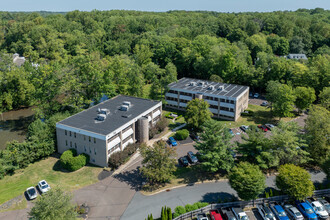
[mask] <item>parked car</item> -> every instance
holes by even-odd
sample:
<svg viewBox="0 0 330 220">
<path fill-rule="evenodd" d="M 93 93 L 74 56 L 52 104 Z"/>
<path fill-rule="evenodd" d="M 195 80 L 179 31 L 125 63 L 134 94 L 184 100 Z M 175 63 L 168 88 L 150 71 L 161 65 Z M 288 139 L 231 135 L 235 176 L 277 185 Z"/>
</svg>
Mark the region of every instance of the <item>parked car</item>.
<svg viewBox="0 0 330 220">
<path fill-rule="evenodd" d="M 192 151 L 189 151 L 187 154 L 188 160 L 192 163 L 197 163 L 198 161 L 197 157 L 196 157 Z"/>
<path fill-rule="evenodd" d="M 224 207 L 220 209 L 220 212 L 222 216 L 225 220 L 237 220 L 231 208 L 230 207 L 224 208 Z"/>
<path fill-rule="evenodd" d="M 222 218 L 218 210 L 210 210 L 210 216 L 212 220 L 222 220 Z"/>
<path fill-rule="evenodd" d="M 243 125 L 239 128 L 243 131 L 246 132 L 247 131 L 249 127 L 245 125 Z"/>
<path fill-rule="evenodd" d="M 38 187 L 41 193 L 45 193 L 49 191 L 50 190 L 50 186 L 49 185 L 45 180 L 41 180 L 40 182 L 39 180 Z"/>
<path fill-rule="evenodd" d="M 322 204 L 317 200 L 313 198 L 307 198 L 306 201 L 306 203 L 310 205 L 317 216 L 318 218 L 323 219 L 327 219 L 329 216 L 328 212 L 327 212 Z"/>
<path fill-rule="evenodd" d="M 200 141 L 200 137 L 194 132 L 191 132 L 191 135 L 190 135 L 193 140 L 196 141 Z"/>
<path fill-rule="evenodd" d="M 275 215 L 278 220 L 290 220 L 286 213 L 282 207 L 282 206 L 277 203 L 273 202 L 275 203 L 270 203 L 269 206 L 270 207 L 272 211 Z"/>
<path fill-rule="evenodd" d="M 268 102 L 267 101 L 263 101 L 265 102 L 262 102 L 261 106 L 268 106 Z"/>
<path fill-rule="evenodd" d="M 251 91 L 249 94 L 249 97 L 253 97 L 253 93 Z"/>
<path fill-rule="evenodd" d="M 287 205 L 284 205 L 285 210 L 289 217 L 293 220 L 303 220 L 304 218 L 300 211 L 295 207 L 290 204 L 285 204 Z"/>
<path fill-rule="evenodd" d="M 209 220 L 209 219 L 205 213 L 200 213 L 198 214 L 197 214 L 196 218 L 197 216 L 197 220 Z"/>
<path fill-rule="evenodd" d="M 26 192 L 29 199 L 31 200 L 36 198 L 37 196 L 37 192 L 35 188 L 34 187 L 31 187 L 27 188 Z"/>
<path fill-rule="evenodd" d="M 269 131 L 268 130 L 268 128 L 264 125 L 258 125 L 258 129 L 259 128 L 265 132 Z"/>
<path fill-rule="evenodd" d="M 249 220 L 248 216 L 247 215 L 243 210 L 242 208 L 237 207 L 233 207 L 231 208 L 237 220 Z"/>
<path fill-rule="evenodd" d="M 228 129 L 228 130 L 232 137 L 233 135 L 234 137 L 234 134 L 232 130 L 230 129 Z"/>
<path fill-rule="evenodd" d="M 169 141 L 169 143 L 173 146 L 177 146 L 177 143 L 175 139 L 173 138 L 175 137 L 170 137 L 168 141 Z"/>
<path fill-rule="evenodd" d="M 188 166 L 189 164 L 188 160 L 186 156 L 182 156 L 184 157 L 180 157 L 178 160 L 179 164 L 182 166 Z"/>
<path fill-rule="evenodd" d="M 317 220 L 317 216 L 312 208 L 308 203 L 304 202 L 302 202 L 296 201 L 296 204 L 298 209 L 303 215 L 307 220 Z"/>
<path fill-rule="evenodd" d="M 260 204 L 262 205 L 257 205 L 257 208 L 259 213 L 264 220 L 276 220 L 276 219 L 270 208 L 265 204 Z"/>
<path fill-rule="evenodd" d="M 259 98 L 259 93 L 255 93 L 253 97 L 255 98 Z"/>
<path fill-rule="evenodd" d="M 318 198 L 317 200 L 322 204 L 330 216 L 330 203 L 326 200 L 322 198 Z"/>
<path fill-rule="evenodd" d="M 269 129 L 267 130 L 272 130 L 275 126 L 276 125 L 270 124 L 265 124 L 265 126 Z"/>
</svg>

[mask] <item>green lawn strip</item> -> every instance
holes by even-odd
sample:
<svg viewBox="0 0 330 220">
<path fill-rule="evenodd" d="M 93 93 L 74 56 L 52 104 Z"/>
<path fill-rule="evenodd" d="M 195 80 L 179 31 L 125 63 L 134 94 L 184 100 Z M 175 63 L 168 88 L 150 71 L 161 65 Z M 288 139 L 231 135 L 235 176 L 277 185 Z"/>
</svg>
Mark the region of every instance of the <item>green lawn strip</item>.
<svg viewBox="0 0 330 220">
<path fill-rule="evenodd" d="M 90 166 L 86 166 L 74 172 L 61 171 L 59 164 L 58 159 L 53 157 L 49 157 L 49 158 L 39 161 L 30 165 L 26 168 L 21 170 L 17 170 L 14 175 L 10 176 L 5 176 L 0 182 L 0 204 L 5 202 L 22 194 L 28 187 L 32 186 L 36 186 L 39 181 L 45 179 L 49 183 L 51 187 L 60 187 L 65 190 L 69 191 L 80 188 L 84 186 L 92 184 L 98 181 L 98 174 L 101 172 L 102 168 Z"/>
</svg>

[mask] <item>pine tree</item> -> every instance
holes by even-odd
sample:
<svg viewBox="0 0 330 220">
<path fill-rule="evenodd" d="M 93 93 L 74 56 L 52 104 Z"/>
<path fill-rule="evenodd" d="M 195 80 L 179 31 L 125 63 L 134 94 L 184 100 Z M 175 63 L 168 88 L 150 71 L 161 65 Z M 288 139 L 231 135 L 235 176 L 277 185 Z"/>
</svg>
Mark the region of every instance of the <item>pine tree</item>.
<svg viewBox="0 0 330 220">
<path fill-rule="evenodd" d="M 167 220 L 172 220 L 172 212 L 170 207 L 168 207 L 167 210 Z"/>
</svg>

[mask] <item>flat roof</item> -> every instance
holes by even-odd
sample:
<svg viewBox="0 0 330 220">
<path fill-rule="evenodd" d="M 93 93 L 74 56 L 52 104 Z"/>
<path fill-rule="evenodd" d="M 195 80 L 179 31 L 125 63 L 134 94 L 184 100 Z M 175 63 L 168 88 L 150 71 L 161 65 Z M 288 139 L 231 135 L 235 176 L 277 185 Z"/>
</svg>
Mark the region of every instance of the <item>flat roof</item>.
<svg viewBox="0 0 330 220">
<path fill-rule="evenodd" d="M 237 97 L 247 89 L 250 87 L 246 86 L 238 85 L 234 84 L 230 84 L 214 82 L 206 80 L 195 79 L 189 78 L 182 78 L 176 82 L 169 84 L 169 88 L 172 89 L 176 89 L 190 91 L 196 93 L 200 93 L 204 94 L 220 96 L 237 98 Z M 213 90 L 208 89 L 209 87 L 210 86 L 214 86 Z M 222 90 L 218 90 L 220 86 L 224 86 Z M 201 86 L 198 84 L 202 82 L 205 85 Z M 191 85 L 192 82 L 196 83 L 196 85 Z"/>
<path fill-rule="evenodd" d="M 142 114 L 151 108 L 162 102 L 157 101 L 134 97 L 121 95 L 115 97 L 98 104 L 88 109 L 69 117 L 57 123 L 60 124 L 95 133 L 103 135 L 107 135 Z M 105 108 L 110 110 L 110 115 L 109 113 L 104 121 L 100 121 L 96 120 L 99 108 L 101 109 Z M 131 102 L 131 106 L 128 111 L 123 111 L 119 110 L 124 101 Z"/>
</svg>

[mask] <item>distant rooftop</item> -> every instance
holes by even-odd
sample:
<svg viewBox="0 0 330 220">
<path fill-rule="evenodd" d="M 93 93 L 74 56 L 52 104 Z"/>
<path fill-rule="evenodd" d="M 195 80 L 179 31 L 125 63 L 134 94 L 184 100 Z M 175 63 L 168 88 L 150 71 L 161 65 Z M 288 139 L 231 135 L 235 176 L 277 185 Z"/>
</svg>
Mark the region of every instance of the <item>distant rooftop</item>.
<svg viewBox="0 0 330 220">
<path fill-rule="evenodd" d="M 118 96 L 103 102 L 79 113 L 65 119 L 57 123 L 64 125 L 87 131 L 88 131 L 103 135 L 107 135 L 146 111 L 161 102 L 145 99 L 121 95 Z M 104 121 L 100 121 L 96 120 L 98 113 L 98 109 L 109 109 L 110 113 Z M 130 102 L 131 106 L 128 111 L 123 111 L 119 109 L 125 101 Z"/>
<path fill-rule="evenodd" d="M 308 59 L 306 55 L 304 54 L 290 54 L 286 57 L 289 59 L 302 59 L 307 60 Z"/>
<path fill-rule="evenodd" d="M 230 84 L 214 82 L 206 80 L 202 80 L 189 78 L 182 78 L 176 82 L 169 84 L 169 88 L 172 89 L 176 89 L 190 91 L 195 93 L 199 93 L 212 95 L 230 97 L 235 98 L 237 97 L 247 89 L 249 88 L 248 86 L 244 86 L 240 85 Z"/>
</svg>

